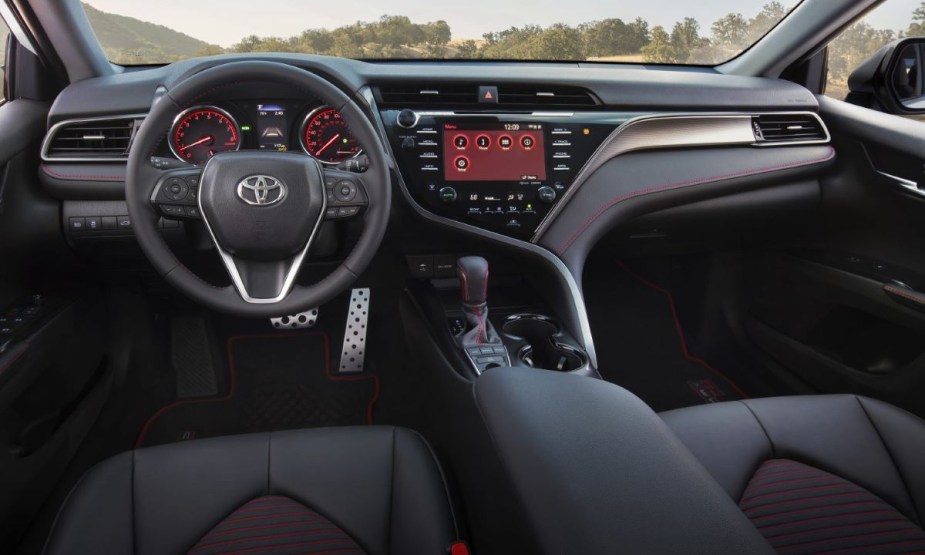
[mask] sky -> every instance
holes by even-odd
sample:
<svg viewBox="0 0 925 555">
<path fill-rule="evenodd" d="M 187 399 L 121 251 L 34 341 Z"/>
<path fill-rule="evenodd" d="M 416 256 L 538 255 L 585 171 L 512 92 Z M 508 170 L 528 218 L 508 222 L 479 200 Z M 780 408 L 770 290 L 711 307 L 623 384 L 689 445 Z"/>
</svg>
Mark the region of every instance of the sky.
<svg viewBox="0 0 925 555">
<path fill-rule="evenodd" d="M 754 16 L 768 0 L 465 0 L 454 2 L 399 0 L 337 0 L 325 3 L 295 0 L 88 0 L 89 4 L 103 11 L 132 17 L 166 26 L 204 41 L 226 47 L 249 35 L 286 37 L 296 35 L 309 28 L 333 28 L 359 20 L 372 21 L 383 15 L 408 15 L 416 24 L 443 19 L 450 24 L 454 39 L 481 38 L 483 33 L 528 24 L 547 25 L 558 22 L 574 24 L 614 17 L 629 21 L 641 16 L 653 26 L 660 25 L 670 28 L 677 21 L 689 16 L 697 18 L 706 33 L 713 21 L 730 12 L 738 12 L 748 17 Z M 922 0 L 889 0 L 868 17 L 869 22 L 877 27 L 900 29 L 908 26 L 909 16 Z M 781 0 L 784 5 L 792 7 L 798 0 Z"/>
</svg>

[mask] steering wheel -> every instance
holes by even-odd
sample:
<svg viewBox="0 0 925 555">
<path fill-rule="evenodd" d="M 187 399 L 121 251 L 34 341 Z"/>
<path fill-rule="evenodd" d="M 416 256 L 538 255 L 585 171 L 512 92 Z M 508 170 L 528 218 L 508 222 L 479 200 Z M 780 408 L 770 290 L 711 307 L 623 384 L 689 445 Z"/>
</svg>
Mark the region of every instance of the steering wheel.
<svg viewBox="0 0 925 555">
<path fill-rule="evenodd" d="M 135 137 L 127 163 L 126 200 L 136 237 L 145 255 L 168 282 L 194 300 L 210 308 L 242 317 L 262 318 L 296 314 L 325 303 L 349 287 L 370 262 L 380 244 L 388 222 L 391 201 L 387 155 L 370 120 L 353 100 L 324 78 L 300 68 L 276 62 L 246 61 L 222 64 L 191 76 L 156 100 Z M 339 111 L 369 158 L 369 168 L 362 174 L 323 168 L 315 158 L 299 153 L 254 150 L 219 153 L 200 168 L 161 169 L 154 166 L 152 156 L 180 113 L 217 89 L 253 82 L 282 84 L 297 89 Z M 180 263 L 156 229 L 161 215 L 202 219 L 232 280 L 232 286 L 217 287 L 205 282 Z M 296 285 L 296 277 L 323 222 L 327 219 L 363 218 L 364 226 L 358 241 L 344 261 L 324 279 L 310 286 Z"/>
</svg>

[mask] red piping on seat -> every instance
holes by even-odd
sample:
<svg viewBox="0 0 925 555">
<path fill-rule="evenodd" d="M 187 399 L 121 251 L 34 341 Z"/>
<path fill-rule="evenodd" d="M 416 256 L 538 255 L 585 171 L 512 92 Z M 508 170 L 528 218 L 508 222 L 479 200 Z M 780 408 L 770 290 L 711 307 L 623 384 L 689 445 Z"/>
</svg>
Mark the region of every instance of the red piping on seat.
<svg viewBox="0 0 925 555">
<path fill-rule="evenodd" d="M 728 377 L 702 359 L 690 353 L 677 312 L 674 300 L 673 295 L 670 291 L 649 281 L 633 271 L 624 263 L 621 260 L 618 264 L 628 275 L 643 285 L 658 292 L 666 297 L 674 324 L 682 355 L 685 359 L 706 369 L 723 380 L 738 394 L 744 399 L 751 398 L 743 390 Z"/>
<path fill-rule="evenodd" d="M 329 335 L 325 332 L 318 331 L 301 333 L 273 333 L 231 336 L 227 342 L 228 368 L 228 377 L 229 385 L 227 394 L 221 397 L 213 397 L 178 400 L 163 407 L 153 414 L 145 423 L 140 432 L 135 444 L 135 448 L 140 448 L 149 430 L 153 424 L 160 416 L 176 407 L 196 403 L 208 403 L 229 401 L 234 398 L 236 391 L 236 374 L 232 347 L 235 341 L 254 339 L 272 338 L 321 336 L 323 338 L 325 371 L 328 381 L 354 381 L 373 380 L 374 386 L 374 394 L 367 407 L 366 421 L 368 425 L 374 425 L 373 410 L 380 395 L 380 385 L 378 376 L 371 374 L 355 376 L 332 376 L 330 365 L 330 346 Z"/>
</svg>

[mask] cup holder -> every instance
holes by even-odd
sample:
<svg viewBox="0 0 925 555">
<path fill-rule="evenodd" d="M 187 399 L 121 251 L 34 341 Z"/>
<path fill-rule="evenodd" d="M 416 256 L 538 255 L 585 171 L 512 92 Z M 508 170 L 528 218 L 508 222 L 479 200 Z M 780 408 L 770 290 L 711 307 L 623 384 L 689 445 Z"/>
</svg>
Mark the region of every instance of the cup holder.
<svg viewBox="0 0 925 555">
<path fill-rule="evenodd" d="M 524 343 L 517 351 L 517 355 L 523 363 L 530 367 L 562 371 L 570 371 L 577 370 L 588 364 L 587 356 L 579 349 L 567 344 L 560 340 L 561 327 L 556 321 L 546 316 L 535 314 L 518 314 L 506 318 L 502 325 L 502 332 L 512 339 Z"/>
</svg>

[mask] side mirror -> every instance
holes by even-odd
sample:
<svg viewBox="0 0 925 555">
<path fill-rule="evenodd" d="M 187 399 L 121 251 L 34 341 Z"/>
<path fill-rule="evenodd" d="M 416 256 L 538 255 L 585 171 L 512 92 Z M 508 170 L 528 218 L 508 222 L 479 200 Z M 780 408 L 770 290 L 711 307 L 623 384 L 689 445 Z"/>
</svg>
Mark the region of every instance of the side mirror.
<svg viewBox="0 0 925 555">
<path fill-rule="evenodd" d="M 885 46 L 858 67 L 848 78 L 849 94 L 845 101 L 895 114 L 925 114 L 925 38 L 914 37 L 896 41 Z"/>
</svg>

